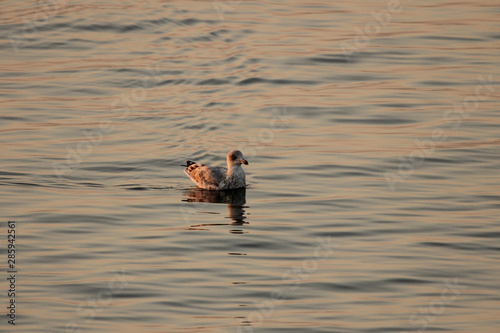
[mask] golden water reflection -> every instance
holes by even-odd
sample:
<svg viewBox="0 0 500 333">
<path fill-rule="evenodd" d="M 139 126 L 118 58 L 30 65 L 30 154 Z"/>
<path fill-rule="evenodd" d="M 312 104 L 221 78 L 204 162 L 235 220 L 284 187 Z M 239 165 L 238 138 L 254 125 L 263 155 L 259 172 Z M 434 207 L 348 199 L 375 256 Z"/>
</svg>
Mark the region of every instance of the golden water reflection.
<svg viewBox="0 0 500 333">
<path fill-rule="evenodd" d="M 200 209 L 206 209 L 205 205 L 202 207 L 195 204 L 198 203 L 227 204 L 228 212 L 227 218 L 231 219 L 232 223 L 217 223 L 195 224 L 190 226 L 190 229 L 198 229 L 201 227 L 223 225 L 238 225 L 249 224 L 245 220 L 246 217 L 244 208 L 249 208 L 245 206 L 246 202 L 246 188 L 223 191 L 212 191 L 196 188 L 190 189 L 184 194 L 189 198 L 182 200 L 194 205 L 192 208 L 196 209 L 198 213 L 204 213 L 211 214 L 212 212 L 203 211 Z M 230 233 L 243 233 L 243 230 L 231 230 Z"/>
</svg>

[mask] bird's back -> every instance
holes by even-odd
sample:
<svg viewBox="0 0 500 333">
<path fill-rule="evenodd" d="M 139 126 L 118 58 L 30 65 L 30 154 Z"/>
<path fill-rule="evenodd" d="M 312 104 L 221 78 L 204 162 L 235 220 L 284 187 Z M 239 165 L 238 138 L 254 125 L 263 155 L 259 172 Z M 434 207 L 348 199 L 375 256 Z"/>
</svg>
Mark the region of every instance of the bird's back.
<svg viewBox="0 0 500 333">
<path fill-rule="evenodd" d="M 219 189 L 219 185 L 226 179 L 227 169 L 222 167 L 210 167 L 204 164 L 195 163 L 187 160 L 187 167 L 184 171 L 189 178 L 198 186 L 202 188 L 211 190 L 215 190 Z"/>
</svg>

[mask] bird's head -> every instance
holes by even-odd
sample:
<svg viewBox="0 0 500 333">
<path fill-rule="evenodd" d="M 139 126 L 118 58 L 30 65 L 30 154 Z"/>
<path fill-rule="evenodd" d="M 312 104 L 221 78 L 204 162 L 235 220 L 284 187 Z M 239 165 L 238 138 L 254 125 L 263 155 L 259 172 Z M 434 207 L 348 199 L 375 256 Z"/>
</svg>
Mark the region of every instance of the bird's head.
<svg viewBox="0 0 500 333">
<path fill-rule="evenodd" d="M 245 160 L 241 151 L 237 150 L 232 150 L 234 151 L 230 151 L 227 156 L 227 160 L 228 166 L 238 165 L 239 166 L 242 164 L 248 165 L 249 164 L 247 160 Z"/>
</svg>

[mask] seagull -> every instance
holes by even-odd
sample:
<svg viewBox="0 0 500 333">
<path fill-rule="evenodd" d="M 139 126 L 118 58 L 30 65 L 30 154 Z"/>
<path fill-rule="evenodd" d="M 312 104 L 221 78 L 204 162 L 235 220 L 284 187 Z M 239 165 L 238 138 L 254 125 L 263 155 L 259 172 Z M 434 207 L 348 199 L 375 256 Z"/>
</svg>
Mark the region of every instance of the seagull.
<svg viewBox="0 0 500 333">
<path fill-rule="evenodd" d="M 248 165 L 247 159 L 245 160 L 240 150 L 231 150 L 227 156 L 227 168 L 221 167 L 211 167 L 204 164 L 200 164 L 192 161 L 187 161 L 186 164 L 187 167 L 184 171 L 186 174 L 198 187 L 209 190 L 225 190 L 241 188 L 245 188 L 246 186 L 244 169 L 240 166 L 243 164 Z"/>
</svg>

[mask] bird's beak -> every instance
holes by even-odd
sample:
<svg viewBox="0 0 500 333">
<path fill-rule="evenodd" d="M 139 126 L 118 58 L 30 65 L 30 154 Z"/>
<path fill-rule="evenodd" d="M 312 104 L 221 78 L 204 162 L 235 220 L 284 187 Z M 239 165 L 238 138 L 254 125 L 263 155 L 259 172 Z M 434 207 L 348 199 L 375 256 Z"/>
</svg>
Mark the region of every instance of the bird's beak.
<svg viewBox="0 0 500 333">
<path fill-rule="evenodd" d="M 247 160 L 243 159 L 240 160 L 242 164 L 248 165 L 249 164 Z"/>
</svg>

